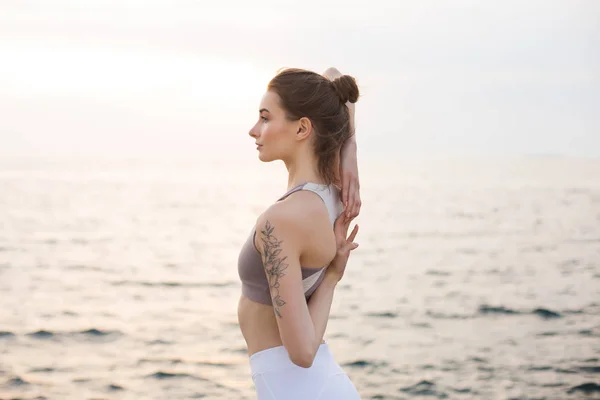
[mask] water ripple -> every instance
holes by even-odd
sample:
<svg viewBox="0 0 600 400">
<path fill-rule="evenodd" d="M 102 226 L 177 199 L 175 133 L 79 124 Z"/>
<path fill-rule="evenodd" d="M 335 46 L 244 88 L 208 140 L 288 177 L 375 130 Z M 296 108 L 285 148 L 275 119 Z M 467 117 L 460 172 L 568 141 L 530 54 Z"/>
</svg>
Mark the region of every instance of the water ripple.
<svg viewBox="0 0 600 400">
<path fill-rule="evenodd" d="M 112 286 L 126 286 L 149 287 L 169 287 L 176 288 L 180 287 L 189 288 L 201 288 L 212 287 L 219 288 L 234 287 L 238 285 L 238 283 L 233 281 L 223 282 L 185 282 L 163 281 L 152 282 L 150 281 L 131 281 L 124 280 L 120 281 L 109 282 Z"/>
<path fill-rule="evenodd" d="M 149 378 L 161 380 L 168 379 L 187 378 L 195 380 L 200 380 L 207 381 L 207 379 L 202 378 L 198 376 L 192 374 L 182 373 L 176 373 L 160 371 L 158 371 L 154 373 L 147 376 L 145 378 Z"/>
<path fill-rule="evenodd" d="M 53 340 L 73 338 L 82 338 L 86 340 L 104 341 L 111 340 L 115 340 L 124 335 L 122 332 L 118 331 L 102 330 L 94 328 L 80 331 L 73 331 L 59 332 L 46 330 L 42 329 L 34 332 L 27 333 L 26 336 L 40 340 Z"/>
<path fill-rule="evenodd" d="M 440 399 L 444 399 L 448 397 L 448 395 L 442 392 L 437 388 L 435 383 L 425 380 L 423 380 L 413 385 L 400 389 L 400 391 L 407 393 L 413 396 L 423 396 L 432 397 Z"/>
<path fill-rule="evenodd" d="M 600 393 L 600 385 L 596 383 L 590 382 L 588 382 L 571 388 L 566 392 L 569 394 L 580 392 L 586 395 L 590 395 L 594 393 Z"/>
</svg>

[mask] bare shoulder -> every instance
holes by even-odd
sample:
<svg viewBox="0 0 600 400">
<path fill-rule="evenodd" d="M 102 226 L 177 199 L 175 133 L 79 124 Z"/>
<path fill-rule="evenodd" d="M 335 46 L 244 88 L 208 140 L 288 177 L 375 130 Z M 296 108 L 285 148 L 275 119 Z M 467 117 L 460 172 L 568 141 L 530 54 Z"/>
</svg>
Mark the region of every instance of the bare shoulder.
<svg viewBox="0 0 600 400">
<path fill-rule="evenodd" d="M 321 198 L 316 194 L 310 191 L 298 191 L 285 199 L 273 204 L 258 217 L 257 224 L 260 225 L 268 220 L 278 222 L 280 225 L 294 229 L 300 229 L 310 226 L 313 218 L 328 218 L 327 210 L 324 206 Z"/>
<path fill-rule="evenodd" d="M 320 226 L 319 222 L 323 222 L 328 223 L 329 219 L 327 209 L 323 201 L 319 195 L 309 190 L 302 190 L 294 193 L 284 200 L 272 205 L 277 208 L 281 214 L 285 214 L 289 219 L 295 223 L 297 229 L 308 230 L 312 230 L 316 224 Z"/>
<path fill-rule="evenodd" d="M 329 219 L 326 208 L 318 195 L 309 191 L 298 191 L 285 199 L 272 205 L 264 212 L 259 217 L 256 224 L 257 236 L 264 235 L 273 235 L 276 230 L 278 237 L 285 237 L 289 244 L 294 246 L 300 251 L 311 243 L 307 239 L 314 234 L 316 228 L 321 228 L 329 226 Z"/>
</svg>

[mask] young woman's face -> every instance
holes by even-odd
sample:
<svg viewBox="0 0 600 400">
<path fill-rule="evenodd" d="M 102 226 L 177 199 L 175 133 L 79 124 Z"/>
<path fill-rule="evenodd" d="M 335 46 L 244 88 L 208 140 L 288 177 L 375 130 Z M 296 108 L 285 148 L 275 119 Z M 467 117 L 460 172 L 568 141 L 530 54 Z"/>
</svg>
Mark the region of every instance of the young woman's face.
<svg viewBox="0 0 600 400">
<path fill-rule="evenodd" d="M 250 136 L 255 139 L 260 161 L 267 162 L 283 159 L 292 152 L 296 143 L 295 136 L 298 125 L 298 121 L 291 121 L 286 118 L 285 112 L 280 105 L 280 98 L 275 92 L 267 91 L 262 98 L 259 108 L 259 119 L 249 132 Z"/>
</svg>

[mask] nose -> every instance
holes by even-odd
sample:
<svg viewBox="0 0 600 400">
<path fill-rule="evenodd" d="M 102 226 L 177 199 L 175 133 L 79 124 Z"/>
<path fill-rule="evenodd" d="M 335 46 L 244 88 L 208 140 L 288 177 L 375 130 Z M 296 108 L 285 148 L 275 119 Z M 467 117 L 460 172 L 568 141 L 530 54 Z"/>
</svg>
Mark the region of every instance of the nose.
<svg viewBox="0 0 600 400">
<path fill-rule="evenodd" d="M 259 137 L 258 136 L 256 126 L 255 124 L 250 130 L 249 132 L 249 136 L 255 138 Z"/>
</svg>

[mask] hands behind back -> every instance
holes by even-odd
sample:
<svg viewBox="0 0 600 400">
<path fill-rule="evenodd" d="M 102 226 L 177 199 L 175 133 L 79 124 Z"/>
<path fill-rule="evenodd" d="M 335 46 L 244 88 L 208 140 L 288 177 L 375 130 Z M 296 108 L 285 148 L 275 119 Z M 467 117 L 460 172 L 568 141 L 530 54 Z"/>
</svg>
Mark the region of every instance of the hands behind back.
<svg viewBox="0 0 600 400">
<path fill-rule="evenodd" d="M 349 257 L 351 251 L 358 247 L 358 243 L 355 243 L 354 240 L 358 232 L 358 225 L 355 226 L 349 236 L 347 236 L 348 230 L 353 218 L 347 218 L 343 212 L 336 220 L 334 226 L 334 230 L 336 241 L 336 255 L 328 267 L 326 271 L 327 276 L 335 282 L 339 282 L 342 278 L 344 274 Z"/>
</svg>

